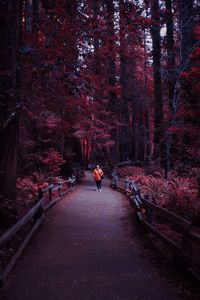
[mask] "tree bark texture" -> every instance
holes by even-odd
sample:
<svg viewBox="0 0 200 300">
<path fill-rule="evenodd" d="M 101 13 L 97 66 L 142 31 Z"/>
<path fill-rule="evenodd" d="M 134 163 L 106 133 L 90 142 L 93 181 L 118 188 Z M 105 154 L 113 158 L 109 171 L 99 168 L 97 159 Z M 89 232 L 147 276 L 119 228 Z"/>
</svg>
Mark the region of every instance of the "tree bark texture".
<svg viewBox="0 0 200 300">
<path fill-rule="evenodd" d="M 182 67 L 186 64 L 189 57 L 188 57 L 191 52 L 194 45 L 194 38 L 193 34 L 194 28 L 194 0 L 179 0 L 180 20 L 180 33 L 181 47 L 181 51 L 180 56 L 181 54 Z M 189 68 L 190 64 L 188 63 L 186 68 L 185 69 L 185 70 Z"/>
<path fill-rule="evenodd" d="M 119 137 L 120 137 L 119 148 L 120 146 L 120 160 L 122 161 L 128 158 L 135 158 L 136 136 L 136 123 L 137 121 L 136 110 L 133 111 L 134 103 L 134 92 L 135 78 L 134 80 L 135 64 L 133 58 L 131 58 L 129 54 L 134 55 L 133 53 L 128 53 L 128 48 L 132 46 L 134 42 L 130 36 L 126 35 L 128 32 L 127 28 L 128 24 L 128 3 L 120 0 L 120 49 L 121 47 L 120 56 L 120 68 L 121 66 L 120 75 L 120 81 L 122 93 L 121 106 L 121 120 L 122 126 Z M 127 45 L 127 47 L 124 46 Z"/>
<path fill-rule="evenodd" d="M 19 101 L 17 93 L 19 86 L 18 66 L 19 60 L 18 54 L 20 26 L 21 20 L 21 14 L 20 9 L 22 1 L 18 0 L 6 5 L 0 3 L 1 12 L 0 16 L 4 31 L 1 31 L 1 35 L 0 39 L 2 42 L 0 55 L 2 58 L 2 62 L 1 69 L 2 73 L 0 79 L 0 92 L 2 96 L 0 104 L 1 111 L 0 118 L 1 123 L 0 134 L 0 187 L 1 185 L 0 196 L 2 201 L 15 200 L 16 198 L 16 188 L 17 166 L 17 148 L 18 142 L 19 120 L 19 114 L 16 110 L 17 101 Z"/>
<path fill-rule="evenodd" d="M 161 49 L 160 26 L 160 19 L 159 4 L 159 0 L 153 0 L 151 6 L 151 12 L 153 24 L 151 30 L 152 39 L 153 45 L 153 66 L 154 88 L 154 124 L 155 128 L 154 143 L 154 154 L 155 158 L 159 157 L 161 154 L 161 147 L 162 125 L 164 116 L 163 115 L 163 99 L 162 90 L 161 67 Z"/>
<path fill-rule="evenodd" d="M 173 34 L 174 30 L 173 18 L 172 7 L 172 0 L 166 0 L 165 5 L 166 5 L 167 15 L 166 28 L 167 26 L 167 36 L 166 34 L 167 40 L 167 46 L 168 64 L 168 68 L 167 66 L 168 72 L 168 86 L 169 104 L 170 110 L 172 110 L 172 104 L 174 95 L 176 70 L 175 69 L 175 59 L 174 42 L 174 38 Z"/>
</svg>

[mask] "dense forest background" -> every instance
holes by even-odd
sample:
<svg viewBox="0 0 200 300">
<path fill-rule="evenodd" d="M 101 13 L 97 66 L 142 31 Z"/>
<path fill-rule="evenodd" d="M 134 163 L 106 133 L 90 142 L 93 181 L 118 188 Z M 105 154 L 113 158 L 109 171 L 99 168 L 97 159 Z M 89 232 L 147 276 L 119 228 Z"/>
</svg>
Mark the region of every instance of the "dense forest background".
<svg viewBox="0 0 200 300">
<path fill-rule="evenodd" d="M 200 188 L 200 130 L 200 103 L 199 99 L 200 85 L 200 43 L 199 8 L 196 0 L 47 0 L 0 0 L 0 215 L 16 214 L 17 203 L 23 198 L 31 202 L 37 195 L 37 187 L 59 176 L 69 176 L 73 165 L 87 166 L 91 162 L 108 163 L 111 168 L 119 162 L 131 160 L 135 167 L 149 166 L 159 168 L 162 179 L 158 185 L 165 184 L 171 178 L 173 170 L 173 178 L 185 175 L 172 189 L 184 189 L 177 191 L 196 201 L 195 210 L 197 211 Z M 131 169 L 141 175 L 141 170 Z"/>
</svg>

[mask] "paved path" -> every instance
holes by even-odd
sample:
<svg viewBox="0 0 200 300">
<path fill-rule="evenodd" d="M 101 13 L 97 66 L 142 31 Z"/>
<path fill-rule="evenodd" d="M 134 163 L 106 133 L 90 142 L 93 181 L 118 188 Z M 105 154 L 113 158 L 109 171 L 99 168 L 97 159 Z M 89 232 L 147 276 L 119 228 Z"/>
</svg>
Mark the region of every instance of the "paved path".
<svg viewBox="0 0 200 300">
<path fill-rule="evenodd" d="M 127 228 L 124 224 L 128 211 L 129 206 L 123 195 L 109 188 L 109 180 L 103 180 L 103 192 L 96 192 L 91 174 L 87 173 L 86 177 L 81 185 L 47 213 L 45 222 L 40 230 L 23 255 L 5 286 L 1 291 L 0 299 L 17 300 L 42 300 L 111 300 L 117 299 L 124 300 L 152 300 L 176 300 L 181 299 L 170 288 L 166 282 L 160 278 L 156 271 L 147 260 L 143 259 L 141 251 L 134 238 L 127 234 Z"/>
</svg>

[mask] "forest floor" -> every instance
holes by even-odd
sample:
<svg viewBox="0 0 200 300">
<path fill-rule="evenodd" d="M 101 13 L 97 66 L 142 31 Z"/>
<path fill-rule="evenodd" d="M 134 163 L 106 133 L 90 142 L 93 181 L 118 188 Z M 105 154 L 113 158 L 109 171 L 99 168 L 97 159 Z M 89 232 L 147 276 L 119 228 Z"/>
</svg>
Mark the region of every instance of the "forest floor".
<svg viewBox="0 0 200 300">
<path fill-rule="evenodd" d="M 190 287 L 190 282 L 178 267 L 164 260 L 161 253 L 154 252 L 153 243 L 145 237 L 143 232 L 139 229 L 134 221 L 133 210 L 125 196 L 116 191 L 111 190 L 109 186 L 110 180 L 104 179 L 102 192 L 97 192 L 91 174 L 87 173 L 82 183 L 73 193 L 69 194 L 59 203 L 46 214 L 46 218 L 42 227 L 23 255 L 7 282 L 0 292 L 0 299 L 14 300 L 38 300 L 42 299 L 51 300 L 63 299 L 67 300 L 124 299 L 144 300 L 151 299 L 173 300 L 184 299 L 198 299 L 198 293 L 195 287 Z"/>
</svg>

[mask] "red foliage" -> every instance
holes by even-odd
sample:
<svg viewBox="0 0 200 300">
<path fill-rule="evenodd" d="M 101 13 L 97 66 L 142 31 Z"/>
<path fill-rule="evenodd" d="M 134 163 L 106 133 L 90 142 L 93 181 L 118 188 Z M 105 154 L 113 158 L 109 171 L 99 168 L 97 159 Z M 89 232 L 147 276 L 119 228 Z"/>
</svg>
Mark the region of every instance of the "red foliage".
<svg viewBox="0 0 200 300">
<path fill-rule="evenodd" d="M 161 24 L 151 18 L 148 14 L 151 1 L 146 1 L 143 6 L 139 1 L 123 1 L 114 3 L 114 10 L 105 2 L 86 1 L 84 5 L 76 5 L 74 0 L 68 7 L 66 1 L 58 0 L 53 7 L 40 6 L 38 22 L 32 25 L 31 29 L 27 29 L 27 21 L 35 16 L 30 16 L 23 5 L 22 36 L 23 46 L 19 48 L 20 58 L 20 90 L 18 95 L 22 102 L 20 125 L 19 152 L 19 174 L 26 179 L 19 179 L 18 186 L 21 191 L 25 183 L 30 187 L 35 185 L 30 181 L 44 183 L 48 177 L 59 175 L 60 169 L 63 164 L 69 162 L 66 153 L 74 154 L 74 148 L 71 141 L 75 138 L 79 140 L 81 148 L 83 160 L 88 161 L 93 154 L 97 155 L 104 149 L 118 160 L 124 155 L 121 150 L 124 144 L 128 148 L 127 153 L 134 159 L 148 159 L 153 155 L 155 129 L 154 124 L 154 115 L 152 67 L 152 58 L 150 36 L 151 30 L 153 25 L 159 26 L 165 24 L 169 14 L 166 9 L 159 9 L 156 13 L 161 19 Z M 163 36 L 162 51 L 163 55 L 162 66 L 163 74 L 162 91 L 164 96 L 165 106 L 164 115 L 165 123 L 161 124 L 163 137 L 160 142 L 170 147 L 169 159 L 172 164 L 178 161 L 193 164 L 199 163 L 199 150 L 200 146 L 199 121 L 200 107 L 198 97 L 200 91 L 199 76 L 199 55 L 200 49 L 197 43 L 189 57 L 189 65 L 175 79 L 175 116 L 172 123 L 172 113 L 169 108 L 169 100 L 167 87 L 165 73 L 172 73 L 168 69 L 166 53 L 166 37 Z M 186 176 L 184 180 L 177 175 L 175 193 L 173 189 L 176 182 L 162 180 L 162 173 L 145 174 L 143 170 L 134 168 L 126 171 L 141 185 L 144 193 L 148 192 L 161 205 L 170 205 L 171 198 L 176 198 L 177 205 L 189 206 L 196 201 L 196 187 L 190 178 Z M 176 70 L 182 69 L 180 59 L 175 46 Z M 200 35 L 200 27 L 196 26 L 195 34 L 198 43 Z M 176 39 L 175 44 L 180 45 L 179 35 L 175 33 Z M 165 158 L 167 150 L 160 154 L 161 159 Z"/>
<path fill-rule="evenodd" d="M 17 181 L 17 197 L 18 215 L 20 216 L 22 215 L 35 204 L 36 199 L 37 201 L 38 189 L 38 185 L 34 182 L 32 177 L 27 177 L 23 178 L 18 178 Z"/>
<path fill-rule="evenodd" d="M 175 212 L 184 217 L 188 218 L 192 218 L 193 222 L 200 213 L 199 196 L 198 191 L 197 180 L 196 182 L 195 172 L 191 173 L 187 173 L 187 176 L 181 177 L 178 173 L 174 171 L 169 173 L 169 179 L 167 180 L 164 179 L 164 172 L 161 170 L 154 171 L 151 175 L 145 175 L 145 169 L 137 167 L 125 167 L 123 168 L 119 168 L 118 172 L 120 176 L 124 176 L 128 175 L 129 179 L 133 179 L 139 186 L 142 196 L 149 195 L 150 197 L 157 205 L 171 209 Z"/>
<path fill-rule="evenodd" d="M 59 174 L 60 168 L 63 164 L 65 162 L 60 154 L 56 149 L 50 148 L 48 152 L 41 153 L 38 158 L 38 161 L 42 168 L 43 169 L 44 169 L 49 176 L 55 176 Z"/>
</svg>

